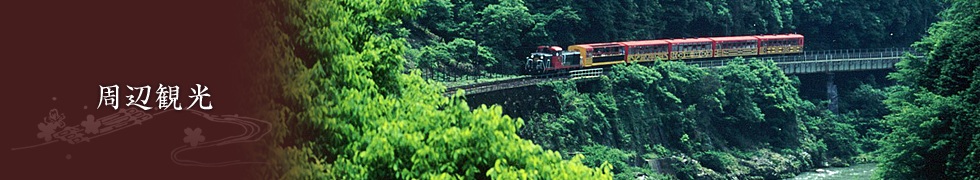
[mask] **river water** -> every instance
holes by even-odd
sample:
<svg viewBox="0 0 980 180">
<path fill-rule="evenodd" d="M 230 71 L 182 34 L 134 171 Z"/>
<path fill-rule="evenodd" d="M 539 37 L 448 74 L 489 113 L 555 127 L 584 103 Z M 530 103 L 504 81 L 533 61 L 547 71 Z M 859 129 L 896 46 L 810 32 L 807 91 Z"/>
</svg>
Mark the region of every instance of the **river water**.
<svg viewBox="0 0 980 180">
<path fill-rule="evenodd" d="M 876 164 L 869 163 L 867 164 L 861 164 L 853 165 L 849 167 L 831 168 L 818 168 L 813 171 L 805 172 L 793 178 L 789 178 L 788 180 L 867 180 L 872 178 L 875 170 Z"/>
</svg>

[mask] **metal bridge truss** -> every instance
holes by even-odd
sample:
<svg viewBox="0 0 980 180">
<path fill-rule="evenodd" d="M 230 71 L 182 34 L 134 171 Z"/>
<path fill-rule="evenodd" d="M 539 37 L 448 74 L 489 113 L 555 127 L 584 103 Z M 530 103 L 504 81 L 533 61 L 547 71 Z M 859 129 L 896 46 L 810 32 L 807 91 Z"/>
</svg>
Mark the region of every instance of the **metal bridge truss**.
<svg viewBox="0 0 980 180">
<path fill-rule="evenodd" d="M 917 53 L 911 48 L 886 48 L 882 49 L 867 49 L 845 50 L 809 51 L 799 54 L 758 57 L 754 59 L 771 60 L 777 64 L 786 74 L 798 74 L 828 72 L 855 71 L 887 69 L 894 68 L 894 64 L 899 61 L 907 53 L 912 53 L 912 56 L 921 57 L 921 53 Z M 686 62 L 689 65 L 697 65 L 700 67 L 720 67 L 734 60 L 732 59 L 721 59 L 719 60 L 693 61 Z"/>
</svg>

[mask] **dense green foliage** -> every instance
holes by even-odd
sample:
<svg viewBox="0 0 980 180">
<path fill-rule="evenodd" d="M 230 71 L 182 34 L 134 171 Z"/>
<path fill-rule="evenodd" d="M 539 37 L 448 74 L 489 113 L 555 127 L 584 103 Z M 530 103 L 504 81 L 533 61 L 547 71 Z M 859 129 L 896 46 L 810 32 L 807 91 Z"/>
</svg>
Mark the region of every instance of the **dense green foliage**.
<svg viewBox="0 0 980 180">
<path fill-rule="evenodd" d="M 547 150 L 517 136 L 516 130 L 523 126 L 522 120 L 502 115 L 500 106 L 471 108 L 458 97 L 445 97 L 440 94 L 444 88 L 418 76 L 417 71 L 410 74 L 403 73 L 404 40 L 393 38 L 382 30 L 400 23 L 400 18 L 418 14 L 414 10 L 421 1 L 309 0 L 273 1 L 258 5 L 257 13 L 265 13 L 253 35 L 259 45 L 254 50 L 271 70 L 266 72 L 268 77 L 259 81 L 273 85 L 260 90 L 281 97 L 266 97 L 272 101 L 270 119 L 278 119 L 267 168 L 260 173 L 266 178 L 285 179 L 572 179 L 611 179 L 610 165 L 603 163 L 592 168 L 582 165 L 583 155 L 564 160 L 559 153 Z"/>
<path fill-rule="evenodd" d="M 484 74 L 487 67 L 493 66 L 498 62 L 488 48 L 477 45 L 473 40 L 463 39 L 459 38 L 447 43 L 423 47 L 419 56 L 419 64 L 420 68 L 433 70 L 439 74 L 473 75 Z"/>
<path fill-rule="evenodd" d="M 574 44 L 653 39 L 791 33 L 799 33 L 807 36 L 807 47 L 811 49 L 835 49 L 907 46 L 921 37 L 928 24 L 936 20 L 935 15 L 941 8 L 938 0 L 750 0 L 643 0 L 621 1 L 571 0 L 431 0 L 420 6 L 422 14 L 405 28 L 416 35 L 411 38 L 420 40 L 412 44 L 421 50 L 423 46 L 437 46 L 462 38 L 475 41 L 477 46 L 491 51 L 498 63 L 476 63 L 494 65 L 487 68 L 488 72 L 499 73 L 515 73 L 524 62 L 523 58 L 538 45 L 556 45 L 564 47 Z M 419 64 L 437 61 L 447 62 L 451 60 L 431 57 L 414 57 Z M 446 73 L 422 67 L 425 73 Z"/>
<path fill-rule="evenodd" d="M 873 155 L 880 147 L 880 139 L 890 130 L 885 125 L 884 118 L 889 112 L 883 102 L 887 98 L 887 93 L 883 87 L 878 87 L 872 84 L 860 84 L 858 87 L 843 94 L 841 100 L 840 114 L 834 116 L 838 121 L 851 127 L 847 129 L 853 130 L 854 139 L 849 139 L 849 142 L 853 142 L 858 148 L 854 153 L 862 153 L 863 156 L 857 161 L 867 162 L 872 160 Z"/>
<path fill-rule="evenodd" d="M 575 82 L 553 82 L 548 85 L 555 89 L 560 113 L 543 113 L 530 116 L 527 129 L 522 135 L 548 148 L 566 152 L 584 151 L 587 159 L 601 159 L 614 165 L 613 172 L 621 174 L 634 167 L 645 167 L 646 160 L 667 158 L 682 163 L 674 163 L 681 179 L 696 178 L 743 178 L 752 177 L 779 178 L 791 175 L 806 167 L 819 166 L 821 162 L 841 163 L 845 164 L 861 153 L 861 134 L 855 130 L 854 116 L 835 115 L 799 98 L 795 80 L 784 75 L 773 62 L 753 60 L 740 60 L 718 69 L 702 69 L 675 62 L 658 62 L 651 65 L 618 65 L 613 67 L 609 75 L 598 80 Z M 757 159 L 766 159 L 772 164 L 758 163 Z M 598 143 L 604 148 L 596 148 Z M 588 153 L 594 151 L 605 153 Z"/>
<path fill-rule="evenodd" d="M 828 146 L 828 151 L 832 154 L 842 154 L 841 158 L 853 155 L 858 155 L 850 159 L 830 160 L 830 166 L 839 166 L 854 163 L 862 163 L 873 162 L 876 153 L 879 148 L 879 139 L 890 130 L 884 125 L 884 116 L 890 113 L 883 102 L 887 95 L 886 87 L 895 84 L 887 78 L 888 70 L 880 70 L 878 71 L 836 72 L 832 75 L 822 73 L 795 75 L 801 80 L 800 89 L 800 97 L 812 102 L 820 107 L 830 107 L 827 81 L 832 81 L 838 95 L 836 112 L 831 114 L 824 114 L 828 117 L 824 119 L 818 119 L 812 124 L 820 124 L 819 128 L 832 130 L 830 134 L 817 134 Z"/>
<path fill-rule="evenodd" d="M 500 106 L 472 108 L 458 96 L 441 97 L 442 87 L 420 77 L 420 73 L 463 74 L 511 73 L 524 61 L 514 61 L 530 46 L 642 39 L 795 32 L 807 34 L 810 47 L 882 47 L 914 41 L 939 7 L 934 0 L 897 1 L 893 0 L 859 1 L 840 0 L 738 1 L 715 0 L 703 1 L 643 0 L 632 1 L 474 0 L 387 1 L 361 0 L 285 0 L 260 3 L 255 10 L 264 15 L 254 34 L 255 52 L 269 68 L 258 94 L 270 95 L 266 109 L 275 111 L 263 119 L 278 119 L 266 169 L 260 172 L 265 178 L 386 179 L 630 179 L 637 174 L 650 175 L 657 179 L 669 178 L 644 167 L 647 160 L 671 161 L 679 179 L 784 178 L 823 161 L 846 161 L 879 148 L 874 139 L 882 136 L 879 177 L 890 179 L 976 179 L 980 165 L 980 69 L 980 2 L 956 0 L 916 47 L 928 54 L 925 60 L 904 59 L 898 73 L 890 75 L 901 84 L 884 92 L 878 85 L 864 85 L 842 94 L 841 114 L 833 114 L 798 96 L 797 81 L 784 75 L 772 62 L 744 60 L 710 71 L 678 63 L 657 62 L 650 66 L 620 65 L 613 67 L 610 75 L 593 81 L 554 82 L 547 85 L 554 88 L 561 113 L 540 113 L 525 120 L 504 116 Z M 426 72 L 403 68 L 414 65 Z M 579 154 L 564 158 L 560 152 Z"/>
<path fill-rule="evenodd" d="M 554 127 L 574 129 L 562 136 L 540 138 L 543 145 L 558 149 L 575 148 L 593 143 L 616 145 L 620 147 L 637 147 L 632 149 L 640 149 L 652 142 L 671 142 L 670 147 L 677 147 L 687 152 L 692 152 L 711 149 L 715 146 L 732 147 L 755 147 L 770 143 L 775 147 L 796 147 L 802 143 L 796 135 L 802 132 L 800 121 L 805 115 L 802 107 L 813 105 L 798 99 L 791 79 L 785 76 L 770 62 L 742 61 L 743 64 L 732 64 L 714 72 L 676 63 L 658 63 L 650 67 L 638 65 L 615 66 L 609 77 L 591 86 L 581 88 L 574 83 L 566 82 L 552 83 L 558 93 L 563 115 L 541 114 L 542 123 L 555 122 L 563 125 Z M 707 139 L 707 132 L 723 134 L 724 139 Z M 698 130 L 700 128 L 714 128 L 710 131 Z M 655 129 L 658 127 L 675 127 L 671 129 Z M 755 140 L 767 140 L 762 143 Z"/>
<path fill-rule="evenodd" d="M 589 166 L 597 166 L 607 162 L 613 166 L 616 173 L 615 175 L 615 179 L 620 180 L 634 180 L 638 174 L 648 175 L 650 178 L 659 179 L 668 179 L 669 176 L 657 173 L 653 170 L 647 167 L 640 167 L 632 166 L 629 164 L 636 155 L 635 153 L 625 151 L 607 146 L 597 145 L 583 147 L 582 152 L 584 155 L 583 163 Z"/>
<path fill-rule="evenodd" d="M 980 179 L 980 109 L 980 50 L 980 1 L 955 0 L 951 2 L 952 6 L 940 14 L 943 21 L 933 24 L 929 31 L 929 36 L 916 43 L 915 47 L 926 54 L 924 59 L 907 58 L 898 64 L 899 72 L 889 75 L 900 83 L 891 89 L 889 97 L 885 102 L 893 114 L 886 116 L 887 124 L 892 130 L 884 139 L 878 177 L 886 179 Z"/>
</svg>

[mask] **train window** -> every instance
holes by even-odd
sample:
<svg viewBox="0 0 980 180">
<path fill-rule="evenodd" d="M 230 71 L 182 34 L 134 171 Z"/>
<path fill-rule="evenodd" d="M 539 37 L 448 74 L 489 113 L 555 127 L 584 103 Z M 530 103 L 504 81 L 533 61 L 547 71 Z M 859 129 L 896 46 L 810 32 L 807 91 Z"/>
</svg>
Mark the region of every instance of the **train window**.
<svg viewBox="0 0 980 180">
<path fill-rule="evenodd" d="M 795 46 L 800 45 L 800 39 L 780 39 L 778 40 L 763 41 L 764 46 Z"/>
<path fill-rule="evenodd" d="M 625 48 L 621 46 L 617 47 L 612 47 L 596 48 L 595 51 L 595 56 L 608 56 L 623 55 L 625 52 Z"/>
</svg>

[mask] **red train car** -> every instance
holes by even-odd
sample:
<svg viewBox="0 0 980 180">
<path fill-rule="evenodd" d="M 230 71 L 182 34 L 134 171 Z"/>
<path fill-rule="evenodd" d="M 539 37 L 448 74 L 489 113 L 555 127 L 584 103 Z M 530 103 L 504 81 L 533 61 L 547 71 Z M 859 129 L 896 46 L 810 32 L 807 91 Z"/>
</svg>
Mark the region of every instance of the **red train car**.
<svg viewBox="0 0 980 180">
<path fill-rule="evenodd" d="M 712 57 L 723 57 L 746 56 L 752 56 L 759 55 L 759 38 L 754 36 L 737 36 L 733 37 L 719 37 L 709 38 L 715 41 L 714 56 Z"/>
<path fill-rule="evenodd" d="M 754 36 L 760 39 L 760 45 L 759 55 L 780 54 L 801 53 L 803 48 L 804 42 L 804 36 L 797 34 L 787 34 L 783 35 L 766 35 Z"/>
<path fill-rule="evenodd" d="M 528 57 L 526 67 L 530 72 L 540 72 L 596 66 L 617 64 L 627 62 L 645 62 L 659 60 L 678 60 L 727 57 L 801 53 L 804 45 L 804 36 L 799 34 L 784 34 L 780 35 L 767 35 L 697 38 L 635 41 L 587 44 L 572 45 L 568 47 L 568 51 L 564 51 L 558 46 L 544 46 L 538 47 L 538 51 Z"/>
<path fill-rule="evenodd" d="M 692 38 L 688 39 L 677 39 L 665 40 L 670 43 L 670 60 L 687 59 L 709 58 L 713 57 L 714 40 L 710 38 Z"/>
<path fill-rule="evenodd" d="M 626 62 L 645 62 L 659 60 L 669 60 L 669 55 L 670 43 L 664 40 L 648 40 L 646 41 L 636 41 L 622 42 L 627 48 L 627 53 Z"/>
</svg>

